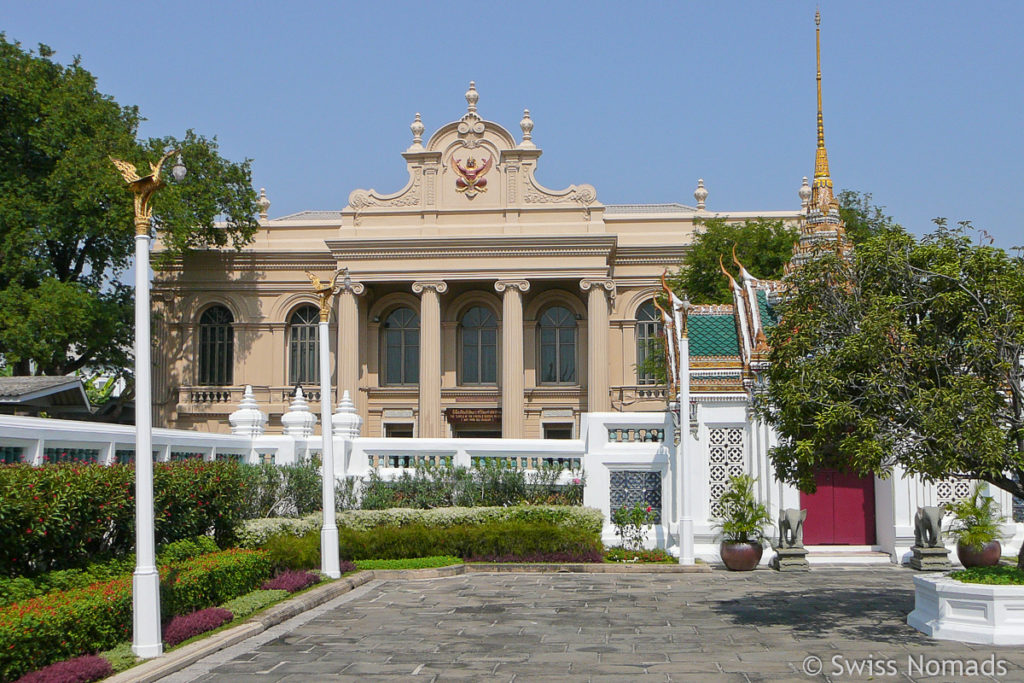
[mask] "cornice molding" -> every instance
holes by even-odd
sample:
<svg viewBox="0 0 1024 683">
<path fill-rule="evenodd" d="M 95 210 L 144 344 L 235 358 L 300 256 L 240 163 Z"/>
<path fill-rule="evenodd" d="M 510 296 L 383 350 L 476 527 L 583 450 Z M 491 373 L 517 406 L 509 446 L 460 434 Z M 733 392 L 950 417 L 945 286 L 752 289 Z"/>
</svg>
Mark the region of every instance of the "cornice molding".
<svg viewBox="0 0 1024 683">
<path fill-rule="evenodd" d="M 324 240 L 334 258 L 340 261 L 353 260 L 488 257 L 500 258 L 520 256 L 543 256 L 557 258 L 569 256 L 601 256 L 608 257 L 616 253 L 617 235 L 579 235 L 551 236 L 509 236 L 422 238 L 399 238 L 383 240 Z"/>
</svg>

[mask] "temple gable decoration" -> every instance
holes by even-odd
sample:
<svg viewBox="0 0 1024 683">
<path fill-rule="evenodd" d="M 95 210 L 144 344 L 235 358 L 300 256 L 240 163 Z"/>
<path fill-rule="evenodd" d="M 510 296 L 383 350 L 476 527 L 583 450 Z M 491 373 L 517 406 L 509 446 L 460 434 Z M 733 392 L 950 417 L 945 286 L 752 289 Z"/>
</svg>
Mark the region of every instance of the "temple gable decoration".
<svg viewBox="0 0 1024 683">
<path fill-rule="evenodd" d="M 460 119 L 442 126 L 423 144 L 425 127 L 418 112 L 410 127 L 414 141 L 403 154 L 407 164 L 409 180 L 404 188 L 392 194 L 382 194 L 374 190 L 357 189 L 350 194 L 345 213 L 354 213 L 357 223 L 361 214 L 378 213 L 436 211 L 454 211 L 469 209 L 509 209 L 527 210 L 540 204 L 545 209 L 569 208 L 582 210 L 585 218 L 589 218 L 590 210 L 597 206 L 596 190 L 588 184 L 572 185 L 562 190 L 552 190 L 541 185 L 534 176 L 538 159 L 543 152 L 531 140 L 534 123 L 527 109 L 521 121 L 522 141 L 518 143 L 509 131 L 499 124 L 481 118 L 477 109 L 479 95 L 472 81 L 466 94 L 467 111 Z"/>
</svg>

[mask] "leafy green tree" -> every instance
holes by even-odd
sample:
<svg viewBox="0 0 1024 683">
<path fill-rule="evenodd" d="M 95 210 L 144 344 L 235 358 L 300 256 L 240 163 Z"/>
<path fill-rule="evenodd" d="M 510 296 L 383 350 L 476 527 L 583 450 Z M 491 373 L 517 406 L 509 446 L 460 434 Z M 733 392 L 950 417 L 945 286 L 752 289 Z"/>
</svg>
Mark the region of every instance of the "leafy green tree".
<svg viewBox="0 0 1024 683">
<path fill-rule="evenodd" d="M 872 203 L 873 195 L 852 190 L 843 190 L 837 196 L 839 207 L 840 216 L 844 223 L 847 235 L 855 245 L 869 238 L 895 226 L 893 219 L 884 213 L 884 207 L 880 207 Z"/>
<path fill-rule="evenodd" d="M 120 280 L 133 259 L 134 239 L 132 198 L 109 156 L 127 159 L 142 168 L 169 147 L 180 149 L 189 172 L 183 183 L 170 183 L 154 199 L 154 221 L 169 255 L 196 248 L 245 244 L 257 229 L 255 195 L 250 182 L 250 162 L 232 163 L 218 156 L 216 142 L 189 131 L 181 140 L 169 137 L 141 141 L 135 138 L 140 117 L 137 107 L 125 107 L 97 91 L 95 80 L 76 57 L 68 66 L 56 62 L 53 49 L 41 44 L 35 53 L 0 34 L 0 254 L 0 354 L 16 374 L 67 374 L 86 367 L 119 371 L 129 365 L 133 340 L 132 289 Z M 215 218 L 224 221 L 226 227 L 214 227 Z"/>
<path fill-rule="evenodd" d="M 686 292 L 693 303 L 732 303 L 732 293 L 727 279 L 721 274 L 720 257 L 728 270 L 735 272 L 731 254 L 735 245 L 737 257 L 751 274 L 764 279 L 777 279 L 782 276 L 784 267 L 791 257 L 793 245 L 799 237 L 795 227 L 785 225 L 783 221 L 759 218 L 732 224 L 721 218 L 710 218 L 700 224 L 692 244 L 685 254 L 680 268 L 672 277 L 669 284 L 677 292 Z"/>
<path fill-rule="evenodd" d="M 770 454 L 779 477 L 813 491 L 815 469 L 833 467 L 886 476 L 897 466 L 928 479 L 961 476 L 980 480 L 1024 498 L 1024 261 L 990 245 L 972 243 L 967 222 L 952 229 L 939 219 L 935 231 L 920 240 L 898 227 L 882 230 L 858 244 L 849 262 L 826 252 L 789 276 L 790 290 L 779 306 L 780 322 L 769 334 L 770 350 L 767 389 L 757 408 L 779 430 L 780 443 Z M 1018 563 L 1024 568 L 1024 551 Z"/>
</svg>

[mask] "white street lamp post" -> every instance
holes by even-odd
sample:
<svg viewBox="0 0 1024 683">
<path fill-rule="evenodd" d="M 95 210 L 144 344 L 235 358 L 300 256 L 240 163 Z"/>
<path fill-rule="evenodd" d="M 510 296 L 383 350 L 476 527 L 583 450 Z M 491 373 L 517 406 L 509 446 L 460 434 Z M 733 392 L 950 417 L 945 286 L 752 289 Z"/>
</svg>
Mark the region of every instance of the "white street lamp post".
<svg viewBox="0 0 1024 683">
<path fill-rule="evenodd" d="M 333 406 L 330 376 L 329 337 L 329 323 L 331 300 L 336 291 L 335 283 L 340 273 L 345 272 L 345 285 L 350 286 L 350 280 L 346 269 L 338 269 L 328 282 L 322 282 L 317 276 L 307 272 L 316 293 L 320 298 L 320 318 L 318 328 L 319 354 L 320 368 L 322 448 L 322 494 L 323 522 L 321 532 L 321 572 L 331 578 L 340 578 L 340 568 L 339 544 L 335 505 L 335 484 L 333 444 L 332 410 Z"/>
<path fill-rule="evenodd" d="M 151 364 L 149 255 L 152 208 L 149 200 L 163 184 L 159 173 L 164 161 L 177 152 L 173 150 L 162 157 L 149 176 L 139 177 L 133 164 L 111 158 L 134 194 L 135 224 L 135 370 L 136 392 L 135 404 L 136 440 L 135 446 L 136 566 L 133 575 L 133 633 L 132 650 L 137 657 L 150 658 L 162 655 L 163 649 L 160 616 L 160 579 L 155 557 L 154 503 L 153 482 Z M 177 182 L 184 178 L 186 170 L 179 153 L 171 172 Z"/>
<path fill-rule="evenodd" d="M 687 482 L 693 483 L 692 468 L 692 455 L 689 451 L 690 427 L 690 386 L 689 345 L 687 325 L 689 311 L 692 306 L 685 297 L 681 302 L 672 302 L 678 326 L 681 317 L 681 324 L 678 328 L 679 361 L 678 401 L 680 438 L 677 453 L 677 498 L 680 502 L 680 512 L 678 521 L 679 539 L 679 562 L 682 566 L 695 564 L 694 551 L 693 518 L 693 495 L 685 490 Z"/>
</svg>

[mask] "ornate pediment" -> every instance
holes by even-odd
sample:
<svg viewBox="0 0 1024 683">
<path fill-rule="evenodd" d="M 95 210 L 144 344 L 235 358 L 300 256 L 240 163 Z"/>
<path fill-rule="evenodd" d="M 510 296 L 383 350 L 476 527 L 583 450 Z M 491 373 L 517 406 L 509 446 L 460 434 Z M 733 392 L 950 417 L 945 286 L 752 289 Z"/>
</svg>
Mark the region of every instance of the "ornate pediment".
<svg viewBox="0 0 1024 683">
<path fill-rule="evenodd" d="M 378 212 L 389 213 L 396 211 L 456 211 L 470 209 L 515 209 L 571 207 L 582 210 L 587 218 L 593 206 L 598 206 L 594 187 L 590 185 L 573 185 L 563 190 L 551 190 L 538 183 L 534 175 L 541 152 L 532 141 L 533 122 L 527 109 L 520 123 L 523 138 L 518 144 L 510 132 L 499 124 L 483 119 L 477 111 L 478 93 L 472 81 L 466 95 L 467 111 L 460 119 L 442 126 L 423 144 L 424 125 L 418 113 L 410 126 L 414 142 L 403 154 L 408 168 L 409 180 L 405 187 L 393 194 L 381 194 L 372 189 L 352 191 L 344 213 L 366 214 Z"/>
</svg>

